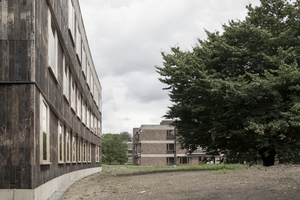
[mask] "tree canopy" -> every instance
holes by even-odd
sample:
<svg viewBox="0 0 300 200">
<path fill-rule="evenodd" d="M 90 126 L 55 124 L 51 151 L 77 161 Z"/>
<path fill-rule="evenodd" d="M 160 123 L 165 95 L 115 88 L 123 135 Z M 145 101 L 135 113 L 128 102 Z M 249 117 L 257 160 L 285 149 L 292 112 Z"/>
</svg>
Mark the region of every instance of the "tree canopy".
<svg viewBox="0 0 300 200">
<path fill-rule="evenodd" d="M 127 162 L 128 161 L 127 152 L 127 143 L 121 139 L 121 138 L 119 134 L 103 134 L 102 137 L 102 159 L 103 163 L 109 164 L 116 163 L 123 164 Z"/>
<path fill-rule="evenodd" d="M 121 132 L 120 135 L 120 137 L 123 141 L 130 142 L 132 141 L 132 135 L 130 133 L 126 132 Z"/>
<path fill-rule="evenodd" d="M 176 119 L 174 123 L 177 129 L 178 137 L 182 147 L 194 151 L 199 145 L 206 149 L 209 154 L 225 154 L 227 161 L 252 161 L 259 155 L 266 166 L 273 165 L 275 154 L 281 162 L 291 161 L 299 154 L 300 146 L 300 73 L 299 69 L 300 57 L 300 1 L 291 2 L 286 0 L 261 0 L 260 6 L 254 7 L 250 4 L 246 6 L 249 12 L 244 20 L 230 20 L 227 24 L 223 24 L 223 33 L 206 31 L 208 39 L 198 41 L 191 51 L 183 51 L 178 47 L 171 47 L 171 53 L 162 52 L 163 61 L 163 67 L 155 66 L 161 77 L 159 80 L 168 86 L 164 89 L 169 90 L 171 105 L 165 116 L 171 119 Z"/>
</svg>

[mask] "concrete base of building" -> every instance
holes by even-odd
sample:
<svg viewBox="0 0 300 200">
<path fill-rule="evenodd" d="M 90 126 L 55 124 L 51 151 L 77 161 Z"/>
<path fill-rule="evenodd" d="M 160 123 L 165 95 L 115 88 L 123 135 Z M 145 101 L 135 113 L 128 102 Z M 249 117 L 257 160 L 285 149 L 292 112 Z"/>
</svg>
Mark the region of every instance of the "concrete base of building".
<svg viewBox="0 0 300 200">
<path fill-rule="evenodd" d="M 102 167 L 92 168 L 80 170 L 63 175 L 45 183 L 37 188 L 33 189 L 0 189 L 0 199 L 25 200 L 23 199 L 30 200 L 37 200 L 58 199 L 63 193 L 63 191 L 69 187 L 75 182 L 80 179 L 92 174 L 103 171 L 102 170 Z"/>
</svg>

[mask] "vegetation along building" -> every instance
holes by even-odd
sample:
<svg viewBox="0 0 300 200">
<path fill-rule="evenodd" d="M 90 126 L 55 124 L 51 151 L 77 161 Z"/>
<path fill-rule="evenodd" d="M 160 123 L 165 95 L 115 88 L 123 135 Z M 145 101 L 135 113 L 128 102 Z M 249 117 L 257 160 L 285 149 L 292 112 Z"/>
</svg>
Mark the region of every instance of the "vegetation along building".
<svg viewBox="0 0 300 200">
<path fill-rule="evenodd" d="M 175 128 L 170 124 L 174 121 L 167 120 L 163 120 L 160 124 L 156 125 L 143 125 L 139 128 L 133 128 L 133 145 L 132 149 L 133 159 L 133 165 L 151 166 L 158 165 L 156 166 L 175 165 L 182 165 L 191 164 L 196 165 L 201 164 L 205 161 L 209 159 L 211 164 L 219 163 L 219 157 L 217 156 L 213 157 L 208 155 L 200 148 L 192 153 L 185 149 L 184 150 L 180 149 L 180 145 L 175 136 Z"/>
<path fill-rule="evenodd" d="M 78 0 L 29 0 L 23 1 L 1 0 L 0 4 L 1 10 L 0 47 L 0 166 L 0 199 L 35 199 L 39 200 L 46 199 L 57 190 L 71 180 L 77 179 L 101 170 L 101 86 L 97 76 L 87 40 Z"/>
</svg>

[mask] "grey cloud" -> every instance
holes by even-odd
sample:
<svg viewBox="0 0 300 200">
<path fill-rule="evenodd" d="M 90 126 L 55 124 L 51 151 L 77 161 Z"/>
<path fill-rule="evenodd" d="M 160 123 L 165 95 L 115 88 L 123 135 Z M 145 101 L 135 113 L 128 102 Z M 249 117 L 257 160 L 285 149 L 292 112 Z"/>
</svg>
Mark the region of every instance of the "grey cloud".
<svg viewBox="0 0 300 200">
<path fill-rule="evenodd" d="M 126 91 L 125 95 L 127 99 L 132 101 L 133 100 L 138 102 L 139 103 L 147 103 L 155 101 L 159 101 L 168 98 L 167 91 L 161 89 L 166 86 L 159 82 L 157 74 L 145 74 L 137 72 L 134 72 L 129 75 L 125 78 L 123 78 L 123 82 L 128 86 L 128 90 Z"/>
<path fill-rule="evenodd" d="M 131 132 L 133 127 L 148 123 L 159 123 L 161 116 L 165 114 L 168 105 L 170 104 L 167 92 L 161 89 L 166 86 L 159 82 L 158 75 L 155 71 L 154 65 L 161 65 L 162 59 L 160 52 L 170 52 L 170 47 L 178 46 L 183 50 L 189 50 L 196 43 L 198 38 L 205 39 L 206 37 L 204 29 L 211 31 L 221 31 L 222 23 L 226 23 L 231 19 L 243 19 L 247 12 L 245 6 L 250 2 L 257 6 L 260 0 L 227 0 L 225 1 L 215 0 L 105 0 L 79 0 L 84 20 L 91 51 L 93 56 L 94 62 L 103 90 L 103 132 L 117 133 L 121 131 L 126 131 Z"/>
</svg>

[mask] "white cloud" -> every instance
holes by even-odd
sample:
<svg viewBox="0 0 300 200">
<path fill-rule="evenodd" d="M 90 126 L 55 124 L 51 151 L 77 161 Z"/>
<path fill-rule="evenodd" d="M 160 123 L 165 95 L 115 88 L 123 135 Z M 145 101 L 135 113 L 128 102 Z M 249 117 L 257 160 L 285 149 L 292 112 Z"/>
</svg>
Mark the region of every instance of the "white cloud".
<svg viewBox="0 0 300 200">
<path fill-rule="evenodd" d="M 166 113 L 169 103 L 167 92 L 161 90 L 165 86 L 158 81 L 158 75 L 155 71 L 154 65 L 162 66 L 161 51 L 169 52 L 171 46 L 178 46 L 184 50 L 190 49 L 197 42 L 197 38 L 206 39 L 204 29 L 211 31 L 221 31 L 221 25 L 232 19 L 243 19 L 247 13 L 245 6 L 250 2 L 254 5 L 258 5 L 259 0 L 228 0 L 224 1 L 216 0 L 135 0 L 79 0 L 90 46 L 96 68 L 103 90 L 103 132 L 118 133 L 122 131 L 127 131 L 131 133 L 134 127 L 138 127 L 142 124 L 159 123 L 162 116 Z"/>
</svg>

